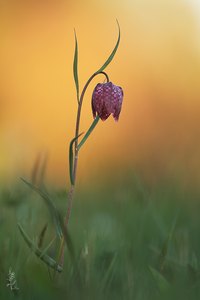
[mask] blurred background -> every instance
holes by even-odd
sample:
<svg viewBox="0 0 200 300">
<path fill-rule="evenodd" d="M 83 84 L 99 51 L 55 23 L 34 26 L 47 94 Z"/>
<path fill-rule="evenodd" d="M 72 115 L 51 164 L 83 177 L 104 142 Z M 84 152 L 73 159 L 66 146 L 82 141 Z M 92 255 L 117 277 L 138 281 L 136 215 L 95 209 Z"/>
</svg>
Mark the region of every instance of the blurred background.
<svg viewBox="0 0 200 300">
<path fill-rule="evenodd" d="M 198 0 L 143 0 L 105 1 L 80 0 L 74 1 L 63 0 L 22 1 L 9 0 L 1 2 L 0 17 L 1 39 L 0 62 L 1 68 L 0 87 L 0 179 L 5 183 L 17 181 L 20 176 L 29 176 L 39 153 L 48 155 L 47 180 L 61 186 L 65 185 L 68 180 L 68 142 L 73 138 L 76 114 L 76 95 L 72 72 L 74 49 L 74 28 L 76 29 L 79 46 L 79 80 L 82 87 L 90 75 L 104 63 L 116 43 L 117 35 L 116 17 L 119 21 L 122 35 L 120 47 L 113 61 L 106 70 L 112 82 L 124 88 L 124 103 L 118 124 L 111 117 L 105 122 L 100 122 L 81 152 L 78 174 L 79 185 L 103 179 L 115 177 L 124 178 L 128 172 L 133 170 L 147 182 L 154 185 L 161 178 L 181 179 L 184 184 L 198 185 L 200 177 L 200 104 L 199 100 L 200 90 L 199 78 L 200 72 L 200 5 Z M 86 95 L 82 116 L 81 131 L 86 131 L 92 121 L 91 104 L 91 94 L 95 84 L 104 79 L 99 76 L 91 85 Z"/>
<path fill-rule="evenodd" d="M 200 96 L 200 0 L 109 0 L 9 0 L 0 2 L 0 153 L 0 299 L 11 299 L 18 294 L 18 299 L 66 299 L 66 295 L 71 299 L 138 299 L 200 299 L 200 243 L 199 236 L 200 220 L 199 216 L 200 206 Z M 102 66 L 114 47 L 118 36 L 116 17 L 119 21 L 121 29 L 121 42 L 115 57 L 106 70 L 113 83 L 122 87 L 124 91 L 124 100 L 119 122 L 110 117 L 106 122 L 100 122 L 80 152 L 77 189 L 69 226 L 64 269 L 61 277 L 54 280 L 55 272 L 49 270 L 42 260 L 45 254 L 58 261 L 60 238 L 58 215 L 52 207 L 56 207 L 63 217 L 66 210 L 66 190 L 69 186 L 68 157 L 69 143 L 74 136 L 77 105 L 76 92 L 73 77 L 74 27 L 77 33 L 79 48 L 79 78 L 81 89 L 89 77 Z M 88 90 L 84 101 L 80 131 L 86 131 L 92 122 L 91 97 L 95 85 L 105 79 L 102 75 L 93 81 Z M 21 176 L 40 188 L 39 195 L 19 180 Z M 14 283 L 20 290 L 13 290 L 10 285 L 9 274 L 12 270 L 15 274 Z M 16 224 L 21 225 L 29 238 L 20 233 Z M 44 179 L 42 166 L 45 159 L 47 168 Z"/>
</svg>

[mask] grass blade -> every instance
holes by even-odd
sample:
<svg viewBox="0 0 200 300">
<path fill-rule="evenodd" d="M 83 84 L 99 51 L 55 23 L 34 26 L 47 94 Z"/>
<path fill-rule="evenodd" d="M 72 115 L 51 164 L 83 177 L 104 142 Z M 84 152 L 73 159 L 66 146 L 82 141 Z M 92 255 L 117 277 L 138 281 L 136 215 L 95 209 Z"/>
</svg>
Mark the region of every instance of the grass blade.
<svg viewBox="0 0 200 300">
<path fill-rule="evenodd" d="M 43 156 L 43 160 L 42 160 L 38 176 L 38 185 L 39 187 L 43 187 L 44 189 L 44 180 L 47 166 L 48 158 L 48 156 L 46 152 Z"/>
<path fill-rule="evenodd" d="M 101 284 L 101 289 L 104 290 L 108 287 L 111 282 L 114 275 L 114 267 L 116 262 L 117 256 L 117 255 L 118 254 L 114 253 L 109 265 L 108 264 L 107 270 Z"/>
<path fill-rule="evenodd" d="M 34 252 L 36 256 L 37 256 L 46 264 L 50 267 L 59 272 L 62 272 L 62 267 L 59 265 L 58 265 L 56 261 L 46 254 L 45 251 L 41 251 L 40 249 L 36 247 L 32 241 L 26 233 L 20 224 L 18 222 L 18 227 L 21 234 L 29 248 Z"/>
<path fill-rule="evenodd" d="M 38 248 L 42 248 L 42 247 L 44 240 L 45 234 L 48 226 L 47 223 L 46 223 L 42 229 L 39 235 L 38 240 Z"/>
<path fill-rule="evenodd" d="M 35 161 L 33 167 L 31 174 L 31 182 L 35 185 L 37 182 L 37 177 L 40 165 L 41 159 L 41 154 L 40 152 L 37 156 Z"/>
<path fill-rule="evenodd" d="M 118 20 L 117 19 L 118 31 L 118 38 L 115 46 L 112 52 L 106 61 L 103 65 L 96 73 L 102 72 L 110 63 L 113 59 L 118 48 L 120 41 L 121 34 L 120 33 L 120 28 Z"/>
<path fill-rule="evenodd" d="M 163 275 L 155 269 L 153 267 L 149 266 L 149 269 L 160 291 L 165 291 L 169 289 L 170 285 L 169 283 Z"/>
<path fill-rule="evenodd" d="M 81 276 L 80 273 L 78 265 L 76 260 L 74 247 L 70 236 L 66 226 L 65 225 L 61 216 L 59 214 L 60 224 L 62 230 L 64 241 L 66 244 L 67 249 L 68 249 L 72 264 L 75 271 L 77 282 L 78 280 L 78 285 L 81 286 L 82 284 Z"/>
<path fill-rule="evenodd" d="M 50 242 L 44 249 L 44 250 L 41 251 L 40 259 L 43 255 L 47 254 L 46 253 L 55 241 L 56 237 L 54 237 Z"/>
<path fill-rule="evenodd" d="M 178 216 L 179 213 L 177 213 L 174 219 L 170 230 L 165 241 L 164 242 L 160 253 L 159 260 L 159 265 L 160 271 L 163 271 L 164 267 L 164 266 L 168 252 L 170 243 L 172 239 L 176 225 Z"/>
<path fill-rule="evenodd" d="M 65 225 L 64 224 L 63 220 L 61 215 L 59 215 L 60 226 L 62 230 L 64 240 L 68 249 L 69 253 L 70 256 L 73 263 L 74 264 L 76 264 L 75 255 L 74 247 L 70 236 L 68 231 Z"/>
<path fill-rule="evenodd" d="M 30 188 L 39 194 L 44 200 L 49 210 L 52 217 L 53 221 L 54 222 L 57 234 L 59 237 L 60 239 L 62 236 L 62 231 L 60 227 L 59 217 L 58 216 L 58 212 L 53 202 L 50 198 L 48 194 L 40 189 L 36 187 L 24 179 L 22 178 L 20 179 Z"/>
<path fill-rule="evenodd" d="M 78 44 L 75 30 L 74 29 L 75 41 L 75 51 L 74 55 L 73 70 L 75 84 L 76 88 L 77 96 L 77 101 L 79 105 L 79 87 L 78 72 Z"/>
</svg>

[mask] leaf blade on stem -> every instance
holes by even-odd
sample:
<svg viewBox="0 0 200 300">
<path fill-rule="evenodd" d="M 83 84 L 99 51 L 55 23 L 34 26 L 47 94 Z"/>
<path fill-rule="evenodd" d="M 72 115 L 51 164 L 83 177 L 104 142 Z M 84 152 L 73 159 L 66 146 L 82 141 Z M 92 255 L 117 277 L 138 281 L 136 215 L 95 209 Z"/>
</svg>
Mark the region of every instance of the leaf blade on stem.
<svg viewBox="0 0 200 300">
<path fill-rule="evenodd" d="M 86 141 L 94 129 L 98 123 L 100 119 L 100 118 L 98 115 L 94 120 L 93 122 L 86 133 L 81 141 L 78 145 L 78 150 L 80 150 L 80 149 Z"/>
<path fill-rule="evenodd" d="M 30 188 L 41 196 L 45 202 L 49 210 L 51 216 L 55 225 L 56 231 L 57 234 L 60 239 L 62 236 L 62 231 L 60 227 L 60 223 L 58 217 L 58 212 L 56 207 L 55 206 L 55 205 L 48 194 L 46 192 L 35 186 L 29 182 L 22 178 L 20 179 Z"/>
<path fill-rule="evenodd" d="M 76 31 L 74 29 L 75 41 L 75 50 L 74 55 L 73 70 L 75 84 L 76 88 L 77 96 L 77 101 L 79 105 L 79 86 L 78 71 L 78 43 L 76 35 Z"/>
<path fill-rule="evenodd" d="M 102 66 L 96 73 L 99 73 L 103 71 L 110 63 L 113 59 L 118 48 L 120 41 L 121 36 L 120 27 L 118 20 L 115 21 L 117 21 L 118 29 L 118 38 L 115 46 L 113 50 L 110 55 L 106 61 Z"/>
</svg>

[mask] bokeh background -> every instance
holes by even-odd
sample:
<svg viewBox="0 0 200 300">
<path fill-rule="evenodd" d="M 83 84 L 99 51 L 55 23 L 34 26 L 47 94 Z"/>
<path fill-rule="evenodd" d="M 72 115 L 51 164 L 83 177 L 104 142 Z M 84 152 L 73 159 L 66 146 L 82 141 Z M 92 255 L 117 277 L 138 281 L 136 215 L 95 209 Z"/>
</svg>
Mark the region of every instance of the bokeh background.
<svg viewBox="0 0 200 300">
<path fill-rule="evenodd" d="M 0 299 L 11 300 L 18 292 L 18 299 L 61 299 L 99 299 L 119 300 L 166 299 L 200 299 L 200 241 L 199 236 L 200 220 L 199 216 L 200 206 L 200 96 L 200 0 L 195 0 L 73 0 L 9 0 L 0 2 L 0 211 Z M 123 87 L 125 96 L 119 122 L 115 122 L 111 116 L 106 122 L 100 122 L 88 141 L 81 150 L 78 171 L 78 183 L 67 233 L 64 270 L 56 280 L 54 270 L 50 271 L 42 260 L 46 254 L 58 262 L 60 239 L 58 212 L 64 217 L 67 203 L 67 191 L 69 187 L 68 160 L 68 145 L 74 134 L 77 104 L 73 73 L 74 41 L 74 27 L 77 34 L 79 46 L 79 76 L 81 88 L 92 74 L 101 67 L 110 54 L 116 42 L 118 33 L 116 17 L 121 25 L 121 42 L 115 58 L 106 70 L 112 82 Z M 85 96 L 80 130 L 85 132 L 93 120 L 91 109 L 91 95 L 96 82 L 105 80 L 102 75 L 93 81 Z M 9 288 L 9 268 L 15 273 L 17 291 Z M 23 183 L 18 178 L 23 178 L 40 188 L 39 195 Z M 20 224 L 30 239 L 21 234 L 16 224 Z M 46 159 L 47 165 L 45 177 L 41 165 Z"/>
<path fill-rule="evenodd" d="M 68 181 L 68 143 L 73 138 L 76 113 L 76 96 L 72 71 L 74 48 L 74 28 L 76 28 L 79 46 L 79 79 L 82 88 L 89 76 L 104 63 L 114 46 L 117 38 L 117 27 L 115 19 L 119 20 L 122 34 L 121 43 L 114 60 L 107 69 L 111 81 L 123 87 L 125 96 L 120 120 L 117 124 L 112 118 L 100 123 L 81 153 L 78 175 L 80 185 L 114 176 L 123 177 L 132 170 L 152 185 L 162 178 L 180 178 L 184 184 L 198 185 L 200 177 L 200 104 L 199 100 L 200 90 L 199 78 L 200 72 L 200 8 L 199 1 L 191 0 L 139 0 L 109 1 L 75 0 L 39 1 L 7 0 L 0 3 L 1 52 L 0 59 L 1 70 L 0 79 L 0 176 L 2 181 L 6 183 L 17 180 L 21 176 L 28 177 L 38 154 L 48 153 L 47 180 L 62 186 Z M 92 122 L 91 103 L 91 93 L 96 83 L 104 78 L 100 77 L 93 82 L 86 95 L 81 124 L 81 130 L 85 131 Z"/>
</svg>

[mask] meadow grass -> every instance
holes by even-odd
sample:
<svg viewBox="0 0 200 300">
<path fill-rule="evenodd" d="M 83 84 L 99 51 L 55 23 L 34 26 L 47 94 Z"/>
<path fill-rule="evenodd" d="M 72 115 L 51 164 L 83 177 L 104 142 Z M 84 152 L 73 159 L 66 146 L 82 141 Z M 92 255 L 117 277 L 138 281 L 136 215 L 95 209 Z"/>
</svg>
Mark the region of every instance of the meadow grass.
<svg viewBox="0 0 200 300">
<path fill-rule="evenodd" d="M 65 250 L 65 261 L 63 273 L 54 276 L 54 270 L 49 270 L 45 263 L 40 259 L 27 246 L 17 227 L 19 221 L 36 245 L 46 224 L 48 226 L 42 242 L 42 249 L 45 249 L 56 235 L 55 227 L 45 203 L 37 194 L 22 183 L 9 190 L 1 187 L 0 198 L 1 209 L 0 214 L 0 299 L 50 299 L 116 299 L 133 299 L 137 300 L 160 299 L 200 299 L 200 271 L 199 267 L 200 253 L 200 225 L 199 210 L 200 204 L 198 191 L 193 192 L 184 190 L 179 183 L 163 182 L 152 187 L 145 186 L 132 174 L 125 179 L 115 182 L 103 183 L 89 189 L 77 190 L 69 226 L 69 234 L 73 245 L 75 256 L 73 261 L 68 249 Z M 48 188 L 59 211 L 64 213 L 66 205 L 66 191 Z M 16 286 L 20 289 L 15 292 L 8 285 L 8 279 L 9 267 L 15 272 Z M 46 251 L 50 257 L 56 258 L 56 243 L 58 244 L 57 237 Z"/>
</svg>

